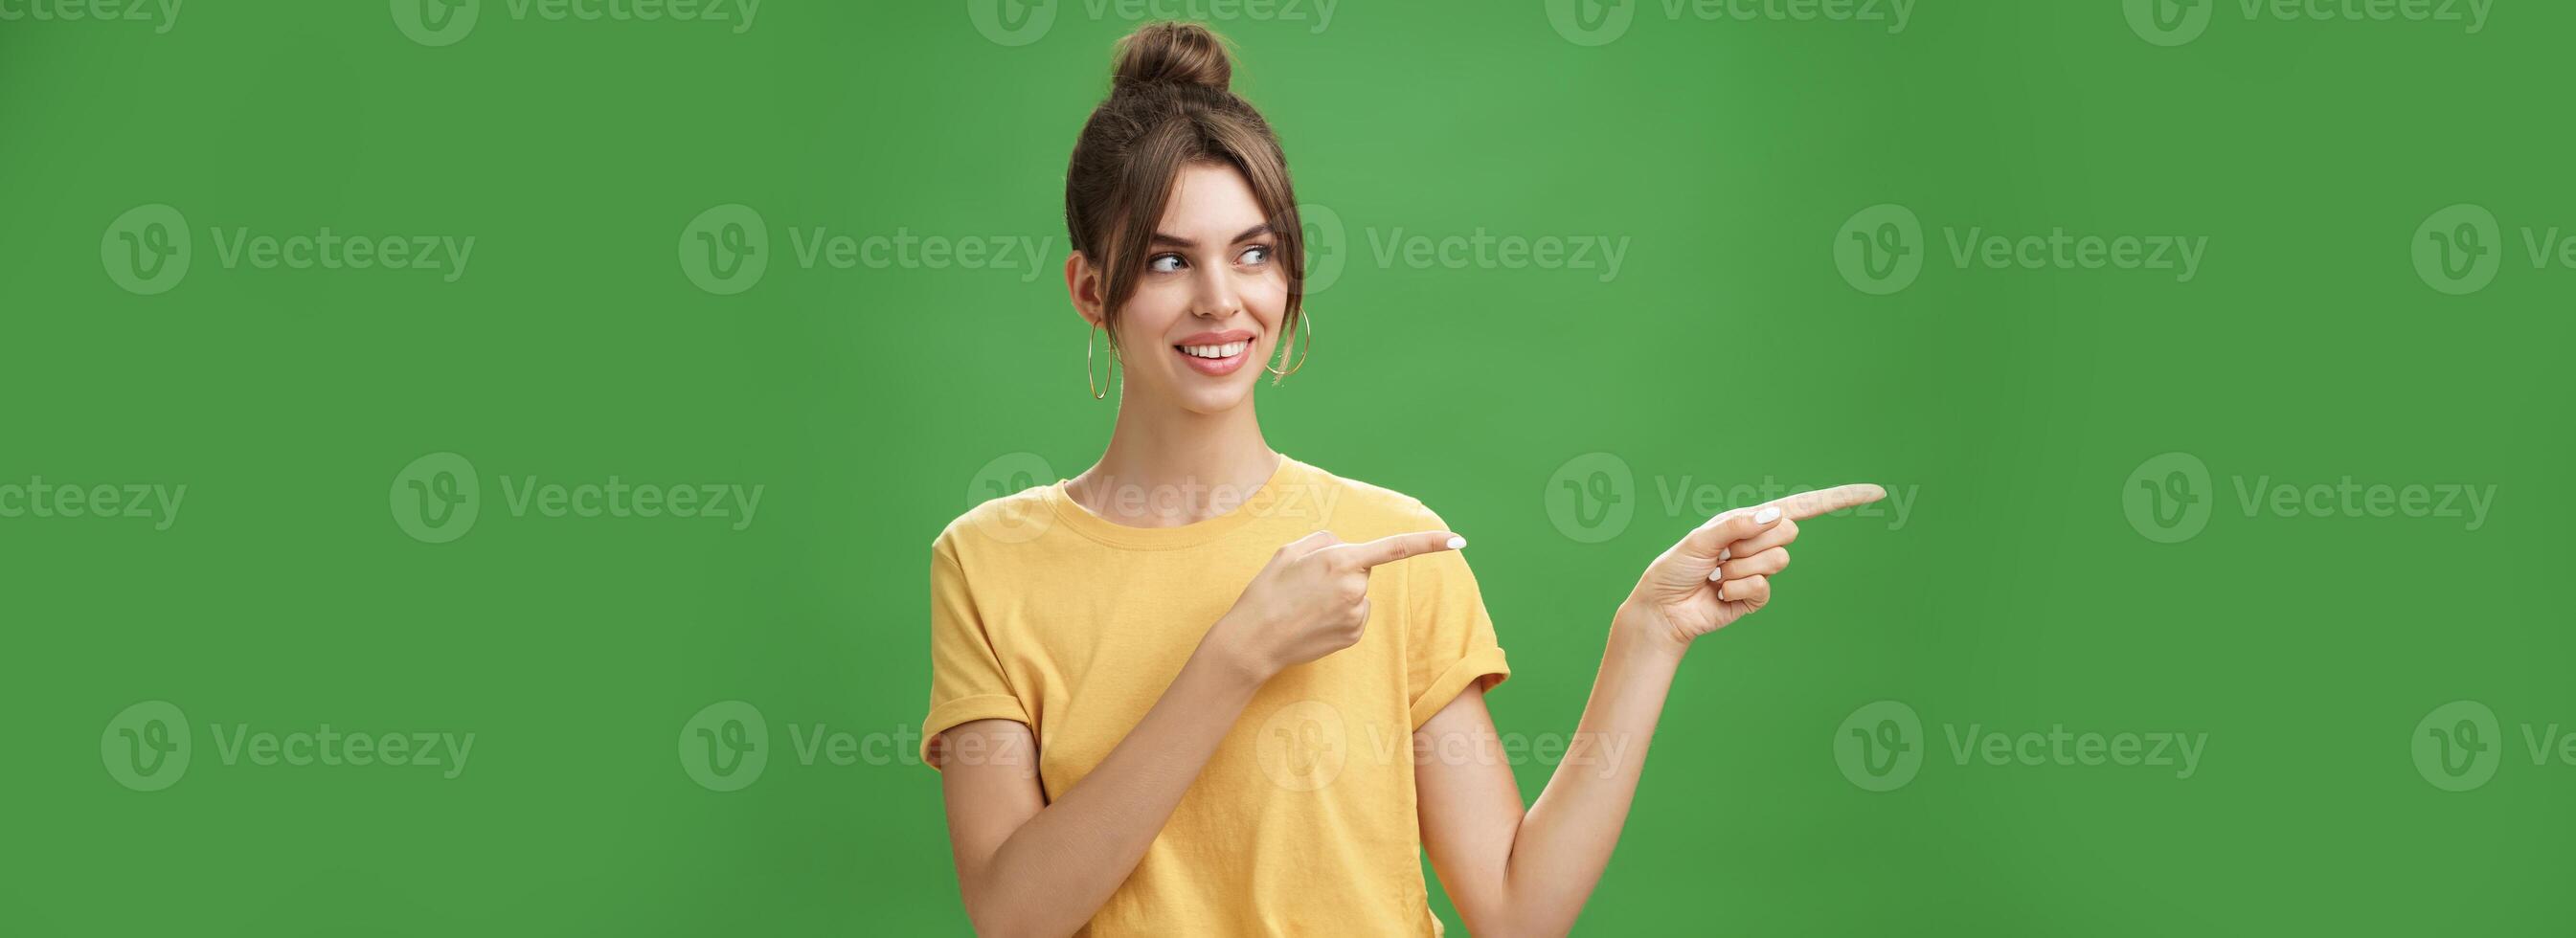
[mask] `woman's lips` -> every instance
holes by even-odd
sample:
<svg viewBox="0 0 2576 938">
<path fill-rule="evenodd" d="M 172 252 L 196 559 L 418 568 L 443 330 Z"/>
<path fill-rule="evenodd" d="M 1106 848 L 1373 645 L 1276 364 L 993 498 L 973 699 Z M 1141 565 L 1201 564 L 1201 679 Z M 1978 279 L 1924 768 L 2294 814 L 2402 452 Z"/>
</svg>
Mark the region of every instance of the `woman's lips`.
<svg viewBox="0 0 2576 938">
<path fill-rule="evenodd" d="M 1251 345 L 1247 340 L 1228 343 L 1213 343 L 1206 345 L 1177 345 L 1173 347 L 1174 354 L 1179 355 L 1192 368 L 1203 374 L 1221 377 L 1232 373 L 1242 367 L 1248 359 Z"/>
<path fill-rule="evenodd" d="M 1244 365 L 1253 346 L 1254 333 L 1243 330 L 1229 330 L 1221 332 L 1205 332 L 1187 337 L 1173 345 L 1174 353 L 1182 357 L 1190 367 L 1206 375 L 1221 377 L 1232 373 Z"/>
</svg>

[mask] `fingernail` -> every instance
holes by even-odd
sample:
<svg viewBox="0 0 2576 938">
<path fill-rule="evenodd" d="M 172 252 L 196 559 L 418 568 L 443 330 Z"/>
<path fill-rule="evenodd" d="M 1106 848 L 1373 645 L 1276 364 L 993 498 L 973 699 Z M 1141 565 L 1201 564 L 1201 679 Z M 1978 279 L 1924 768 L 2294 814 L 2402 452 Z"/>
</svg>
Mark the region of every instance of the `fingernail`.
<svg viewBox="0 0 2576 938">
<path fill-rule="evenodd" d="M 1709 582 L 1722 582 L 1722 569 L 1712 571 L 1708 578 Z"/>
<path fill-rule="evenodd" d="M 1717 559 L 1722 562 L 1731 559 L 1731 546 L 1721 547 L 1721 553 Z"/>
<path fill-rule="evenodd" d="M 1782 513 L 1778 507 L 1766 507 L 1757 512 L 1754 519 L 1757 524 L 1768 524 L 1778 519 Z"/>
<path fill-rule="evenodd" d="M 1452 550 L 1463 549 L 1466 545 L 1466 541 L 1463 537 L 1457 536 L 1451 536 L 1446 543 L 1447 548 Z"/>
</svg>

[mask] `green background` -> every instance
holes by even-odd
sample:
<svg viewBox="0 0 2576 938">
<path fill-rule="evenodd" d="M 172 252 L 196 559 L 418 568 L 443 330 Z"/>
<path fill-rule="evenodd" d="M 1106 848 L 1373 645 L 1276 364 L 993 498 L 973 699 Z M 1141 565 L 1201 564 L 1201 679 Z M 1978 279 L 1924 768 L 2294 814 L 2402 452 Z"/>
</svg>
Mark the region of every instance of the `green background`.
<svg viewBox="0 0 2576 938">
<path fill-rule="evenodd" d="M 1491 700 L 1504 731 L 1570 731 L 1612 610 L 1648 559 L 1704 516 L 1663 496 L 1673 486 L 1879 482 L 1913 500 L 1908 515 L 1812 521 L 1772 609 L 1699 645 L 1677 681 L 1629 828 L 1578 933 L 2566 933 L 2576 764 L 2529 758 L 2524 733 L 2576 731 L 2565 581 L 2568 349 L 2576 271 L 2527 259 L 2521 229 L 2576 228 L 2563 81 L 2576 8 L 2502 0 L 2485 24 L 2286 20 L 2219 3 L 2203 35 L 2171 48 L 2145 41 L 2115 1 L 1921 4 L 1905 24 L 1679 16 L 1643 1 L 1614 40 L 1584 46 L 1552 26 L 1545 4 L 1345 2 L 1326 26 L 1201 6 L 1240 47 L 1236 86 L 1278 126 L 1302 196 L 1339 216 L 1344 269 L 1311 303 L 1318 341 L 1306 372 L 1260 393 L 1271 443 L 1300 459 L 1423 498 L 1465 534 L 1516 675 Z M 0 20 L 1 481 L 187 485 L 173 519 L 0 516 L 7 644 L 0 685 L 17 729 L 0 823 L 0 916 L 28 934 L 963 933 L 936 777 L 908 751 L 927 699 L 926 547 L 1008 465 L 1076 473 L 1098 455 L 1114 412 L 1078 383 L 1084 330 L 1063 299 L 1062 167 L 1129 10 L 1060 0 L 1043 35 L 1009 46 L 977 30 L 966 4 L 763 3 L 753 24 L 525 19 L 493 0 L 458 43 L 413 42 L 381 3 L 187 3 L 173 24 Z M 306 233 L 476 236 L 465 273 L 225 266 L 209 232 Z M 2199 272 L 1956 266 L 1947 232 L 2048 233 L 2206 237 Z M 209 729 L 291 732 L 475 732 L 465 769 L 225 763 Z M 763 486 L 754 520 L 512 515 L 502 484 L 607 481 Z M 2207 734 L 2198 769 L 1955 761 L 1945 733 L 2071 731 Z M 2496 487 L 2486 519 L 2248 514 L 2236 485 L 2339 483 Z M 789 229 L 1049 241 L 1040 266 L 798 267 Z M 1381 260 L 1376 243 L 1492 234 L 1630 239 L 1620 272 Z M 766 274 L 735 296 L 693 285 L 674 250 L 698 213 L 731 202 L 759 210 L 772 240 Z M 1832 245 L 1855 211 L 1892 201 L 1922 219 L 1922 274 L 1893 295 L 1866 295 L 1837 272 Z M 2476 293 L 2437 293 L 2408 258 L 2420 222 L 2465 201 L 2501 219 L 2501 270 Z M 1896 791 L 1863 791 L 1834 758 L 1843 719 L 1884 698 L 1921 715 L 1921 773 Z M 194 262 L 167 293 L 123 290 L 100 246 L 121 213 L 162 202 L 186 214 Z M 409 463 L 457 452 L 480 473 L 478 522 L 447 544 L 411 538 L 387 498 Z M 162 699 L 185 711 L 193 762 L 167 790 L 129 791 L 102 744 L 127 706 Z M 678 745 L 702 707 L 737 699 L 765 718 L 769 763 L 740 791 L 702 787 Z M 2501 719 L 2487 784 L 2445 792 L 2409 756 L 2428 711 L 2472 699 Z M 2161 544 L 2123 514 L 2133 469 L 2170 450 L 2206 463 L 2207 528 Z M 1626 467 L 1632 518 L 1614 531 L 1552 522 L 1559 468 L 1590 452 Z M 901 757 L 803 765 L 794 744 L 821 725 Z M 1519 766 L 1530 798 L 1551 767 Z"/>
</svg>

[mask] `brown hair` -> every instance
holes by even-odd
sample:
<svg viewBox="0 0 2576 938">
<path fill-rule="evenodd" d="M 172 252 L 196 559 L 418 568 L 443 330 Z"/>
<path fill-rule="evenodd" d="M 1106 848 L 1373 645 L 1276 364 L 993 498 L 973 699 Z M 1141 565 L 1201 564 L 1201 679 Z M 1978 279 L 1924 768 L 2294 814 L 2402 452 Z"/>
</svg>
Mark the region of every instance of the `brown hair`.
<svg viewBox="0 0 2576 938">
<path fill-rule="evenodd" d="M 1231 166 L 1246 179 L 1279 243 L 1274 258 L 1288 276 L 1280 345 L 1283 357 L 1302 316 L 1303 234 L 1283 153 L 1268 123 L 1252 105 L 1228 90 L 1232 69 L 1226 49 L 1215 32 L 1194 23 L 1158 22 L 1142 26 L 1118 42 L 1110 95 L 1090 115 L 1074 147 L 1066 177 L 1066 219 L 1072 247 L 1103 273 L 1104 316 L 1114 340 L 1118 309 L 1134 294 L 1174 179 L 1183 166 L 1195 163 Z"/>
</svg>

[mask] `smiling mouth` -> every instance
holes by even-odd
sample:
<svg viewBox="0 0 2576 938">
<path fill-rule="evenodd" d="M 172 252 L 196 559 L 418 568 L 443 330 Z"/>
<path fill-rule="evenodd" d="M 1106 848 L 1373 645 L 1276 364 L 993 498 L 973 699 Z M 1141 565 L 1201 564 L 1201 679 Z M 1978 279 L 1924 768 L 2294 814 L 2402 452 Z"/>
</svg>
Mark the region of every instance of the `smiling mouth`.
<svg viewBox="0 0 2576 938">
<path fill-rule="evenodd" d="M 1205 333 L 1191 336 L 1172 347 L 1190 368 L 1207 375 L 1220 377 L 1234 372 L 1247 362 L 1254 334 L 1238 330 L 1221 333 Z"/>
<path fill-rule="evenodd" d="M 1237 341 L 1214 345 L 1192 345 L 1176 346 L 1184 354 L 1195 358 L 1220 360 L 1234 357 L 1241 354 L 1248 346 L 1248 342 Z"/>
</svg>

